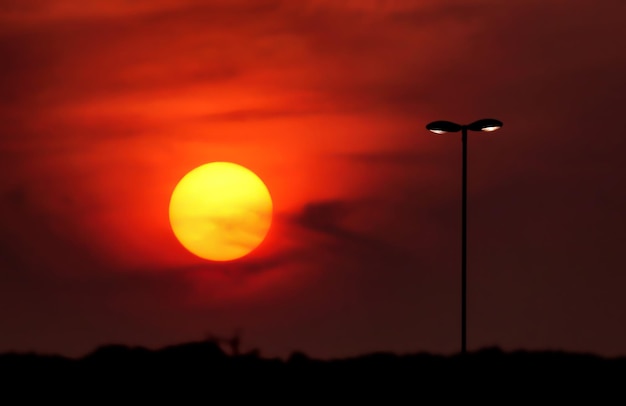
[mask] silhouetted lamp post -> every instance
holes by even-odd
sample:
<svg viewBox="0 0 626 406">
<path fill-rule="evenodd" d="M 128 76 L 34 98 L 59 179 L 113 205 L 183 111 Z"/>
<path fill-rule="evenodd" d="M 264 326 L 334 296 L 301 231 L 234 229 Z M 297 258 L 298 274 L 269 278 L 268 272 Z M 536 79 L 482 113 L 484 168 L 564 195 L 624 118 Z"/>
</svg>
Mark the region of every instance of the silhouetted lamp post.
<svg viewBox="0 0 626 406">
<path fill-rule="evenodd" d="M 461 308 L 461 353 L 466 354 L 466 261 L 467 230 L 466 223 L 467 189 L 467 130 L 474 131 L 492 132 L 502 127 L 503 123 L 501 121 L 493 119 L 480 119 L 468 125 L 462 125 L 448 121 L 435 121 L 430 123 L 425 127 L 430 131 L 439 135 L 446 133 L 462 132 L 462 225 L 461 238 L 462 242 L 461 257 L 461 283 L 462 287 Z"/>
</svg>

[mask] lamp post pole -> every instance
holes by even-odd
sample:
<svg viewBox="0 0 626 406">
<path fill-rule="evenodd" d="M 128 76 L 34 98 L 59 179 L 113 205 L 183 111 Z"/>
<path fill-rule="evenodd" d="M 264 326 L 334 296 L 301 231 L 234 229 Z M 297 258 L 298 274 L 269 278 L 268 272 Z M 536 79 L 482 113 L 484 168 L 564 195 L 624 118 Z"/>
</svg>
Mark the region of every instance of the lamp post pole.
<svg viewBox="0 0 626 406">
<path fill-rule="evenodd" d="M 446 133 L 461 131 L 462 149 L 462 202 L 461 225 L 461 354 L 467 353 L 467 320 L 466 318 L 467 308 L 466 304 L 467 300 L 467 146 L 468 130 L 475 131 L 492 132 L 502 127 L 502 122 L 494 119 L 482 119 L 467 125 L 461 125 L 447 121 L 436 121 L 429 123 L 426 127 L 428 130 L 438 135 Z"/>
<path fill-rule="evenodd" d="M 464 355 L 466 352 L 466 313 L 467 309 L 466 306 L 467 266 L 467 127 L 463 125 L 462 130 L 462 213 L 461 260 L 461 345 L 461 351 Z"/>
</svg>

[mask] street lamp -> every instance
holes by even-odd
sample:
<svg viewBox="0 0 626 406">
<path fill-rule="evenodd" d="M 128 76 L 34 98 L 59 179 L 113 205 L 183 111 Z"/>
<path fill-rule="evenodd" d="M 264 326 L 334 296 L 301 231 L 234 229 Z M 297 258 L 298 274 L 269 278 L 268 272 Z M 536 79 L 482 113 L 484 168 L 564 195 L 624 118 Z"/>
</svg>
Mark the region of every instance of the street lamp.
<svg viewBox="0 0 626 406">
<path fill-rule="evenodd" d="M 467 230 L 466 223 L 467 189 L 467 130 L 475 131 L 492 132 L 497 130 L 502 127 L 503 123 L 495 119 L 481 119 L 467 125 L 462 125 L 448 121 L 435 121 L 430 123 L 425 127 L 430 131 L 439 135 L 446 133 L 462 132 L 462 233 L 461 238 L 462 242 L 461 259 L 461 283 L 462 287 L 461 308 L 461 353 L 466 354 L 466 256 Z"/>
</svg>

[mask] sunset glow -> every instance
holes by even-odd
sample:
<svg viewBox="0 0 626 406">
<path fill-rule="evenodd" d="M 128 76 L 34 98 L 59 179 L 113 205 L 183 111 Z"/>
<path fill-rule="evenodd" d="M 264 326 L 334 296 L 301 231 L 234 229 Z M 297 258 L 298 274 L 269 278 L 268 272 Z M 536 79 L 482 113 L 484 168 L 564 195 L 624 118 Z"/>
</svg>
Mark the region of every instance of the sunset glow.
<svg viewBox="0 0 626 406">
<path fill-rule="evenodd" d="M 554 348 L 626 355 L 626 274 L 623 270 L 626 193 L 625 138 L 620 130 L 598 132 L 598 127 L 624 115 L 626 54 L 619 45 L 626 36 L 626 1 L 418 0 L 5 0 L 0 7 L 0 328 L 0 350 L 59 352 L 77 357 L 106 342 L 157 346 L 242 331 L 242 352 L 258 348 L 263 355 L 289 357 L 294 349 L 315 357 L 331 358 L 374 351 L 451 353 L 459 350 L 462 263 L 467 266 L 467 349 L 496 345 L 512 349 Z"/>
</svg>

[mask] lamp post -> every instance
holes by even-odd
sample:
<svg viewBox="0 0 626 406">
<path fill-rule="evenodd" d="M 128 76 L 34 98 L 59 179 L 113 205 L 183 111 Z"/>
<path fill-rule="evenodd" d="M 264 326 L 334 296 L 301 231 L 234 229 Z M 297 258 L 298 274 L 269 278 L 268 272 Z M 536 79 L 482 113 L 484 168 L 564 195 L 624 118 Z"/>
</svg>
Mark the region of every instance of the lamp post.
<svg viewBox="0 0 626 406">
<path fill-rule="evenodd" d="M 435 121 L 428 124 L 426 128 L 433 133 L 440 135 L 446 133 L 462 132 L 462 205 L 461 248 L 461 287 L 462 291 L 461 296 L 461 353 L 465 355 L 466 351 L 466 286 L 467 282 L 466 267 L 467 263 L 466 259 L 467 233 L 466 217 L 467 207 L 467 131 L 477 131 L 492 132 L 502 127 L 503 123 L 501 121 L 493 119 L 481 119 L 467 125 L 462 125 L 448 121 Z"/>
</svg>

